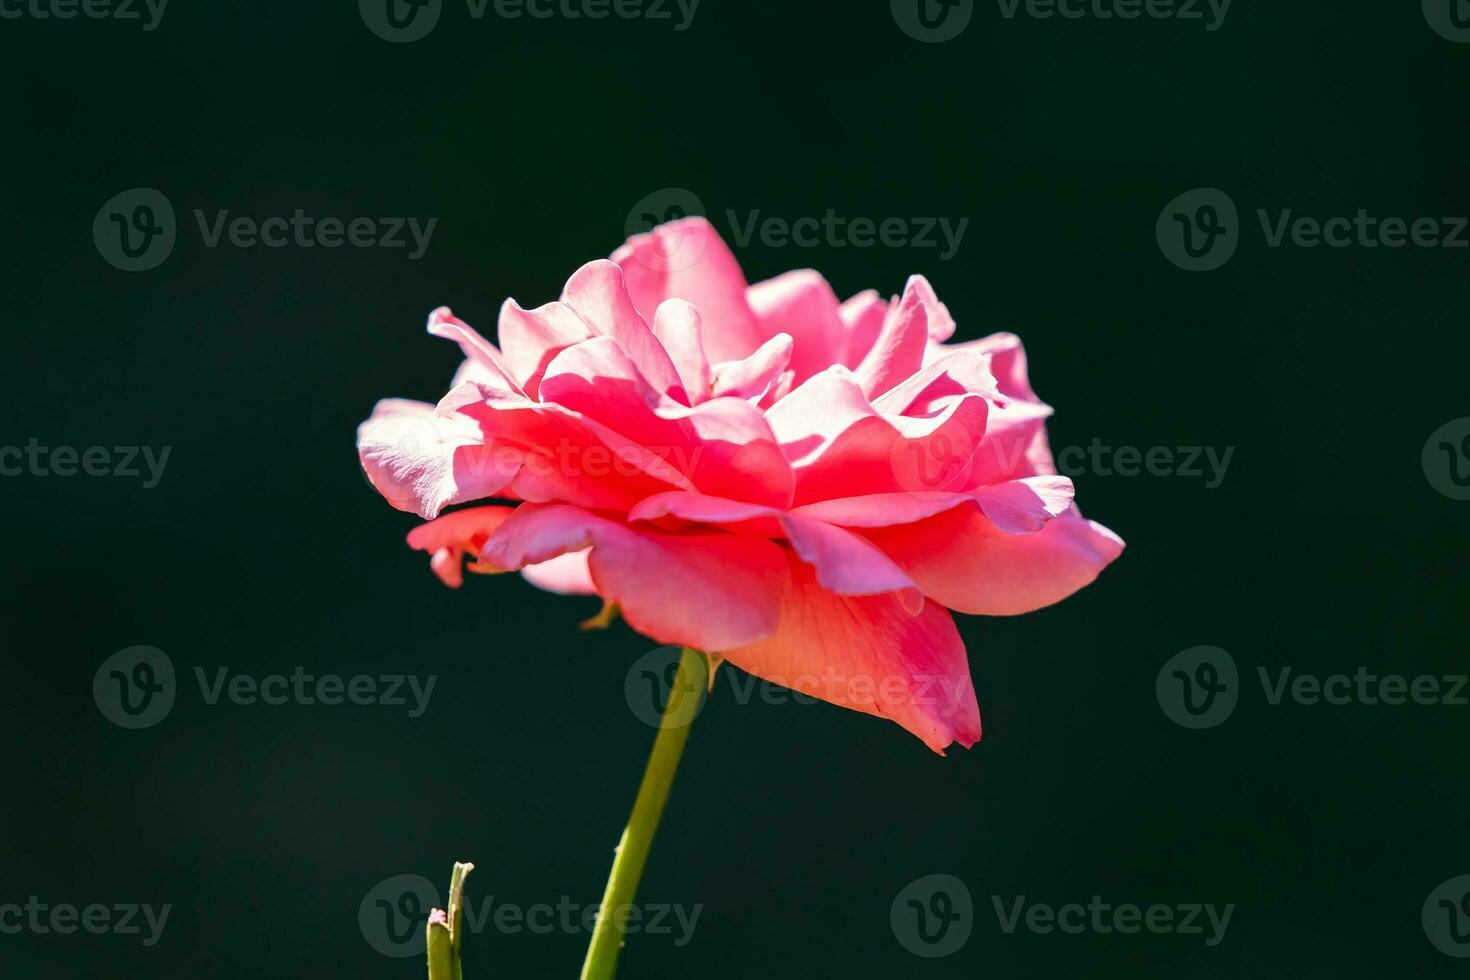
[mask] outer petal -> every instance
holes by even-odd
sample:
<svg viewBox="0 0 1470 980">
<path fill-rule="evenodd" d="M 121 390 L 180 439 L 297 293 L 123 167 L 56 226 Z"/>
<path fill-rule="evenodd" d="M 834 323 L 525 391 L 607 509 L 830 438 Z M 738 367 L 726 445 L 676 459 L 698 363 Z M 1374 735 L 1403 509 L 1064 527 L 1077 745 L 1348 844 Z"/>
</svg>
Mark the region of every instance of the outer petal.
<svg viewBox="0 0 1470 980">
<path fill-rule="evenodd" d="M 570 506 L 524 504 L 491 536 L 482 553 L 482 561 L 510 570 L 589 548 L 589 572 L 600 596 L 618 604 L 625 619 L 634 629 L 658 642 L 718 651 L 755 642 L 775 632 L 786 575 L 786 562 L 778 546 L 766 540 L 720 532 L 672 534 L 645 527 L 631 527 Z"/>
<path fill-rule="evenodd" d="M 802 561 L 814 568 L 821 587 L 841 595 L 866 596 L 895 592 L 903 608 L 912 615 L 921 612 L 924 599 L 916 585 L 896 564 L 864 538 L 854 532 L 805 516 L 734 500 L 676 491 L 644 499 L 628 514 L 630 520 L 659 522 L 671 517 L 696 524 L 717 525 L 738 532 L 766 536 L 785 536 Z"/>
<path fill-rule="evenodd" d="M 917 616 L 908 615 L 893 596 L 853 597 L 837 596 L 820 588 L 811 569 L 794 558 L 790 559 L 791 583 L 782 603 L 779 632 L 762 642 L 718 651 L 733 664 L 757 676 L 829 702 L 893 720 L 923 740 L 933 750 L 940 753 L 955 740 L 968 748 L 981 738 L 980 718 L 963 645 L 947 610 L 930 601 Z"/>
<path fill-rule="evenodd" d="M 773 537 L 782 534 L 777 521 L 782 513 L 779 509 L 751 502 L 692 492 L 671 491 L 645 498 L 628 512 L 629 521 L 663 522 L 665 518 L 674 518 L 674 522 L 666 522 L 665 526 L 677 528 L 689 523 L 722 526 L 747 525 L 759 521 L 759 533 Z"/>
<path fill-rule="evenodd" d="M 959 612 L 990 615 L 1017 615 L 1053 604 L 1094 581 L 1101 571 L 1122 553 L 1124 544 L 1117 535 L 1095 522 L 1085 520 L 1074 507 L 1033 534 L 1009 534 L 976 509 L 959 506 L 916 524 L 865 531 L 866 536 L 911 576 L 929 598 Z"/>
<path fill-rule="evenodd" d="M 1073 487 L 1069 478 L 1055 476 L 1026 478 L 966 492 L 944 493 L 886 493 L 824 500 L 794 508 L 791 514 L 849 528 L 880 528 L 916 523 L 957 507 L 978 505 L 983 513 L 1000 529 L 1012 534 L 1031 533 L 1041 529 L 1048 521 L 1064 513 L 1073 505 Z"/>
<path fill-rule="evenodd" d="M 544 562 L 526 565 L 521 571 L 523 577 L 536 587 L 552 593 L 564 595 L 595 595 L 597 591 L 590 575 L 588 551 L 577 551 L 563 554 Z"/>
<path fill-rule="evenodd" d="M 459 588 L 463 581 L 463 559 L 467 553 L 476 559 L 486 540 L 515 510 L 509 507 L 487 506 L 456 511 L 414 528 L 407 536 L 409 547 L 430 553 L 432 570 L 449 588 Z"/>
<path fill-rule="evenodd" d="M 915 523 L 957 506 L 972 506 L 976 503 L 974 495 L 968 493 L 924 492 L 890 492 L 857 496 L 826 499 L 793 508 L 792 513 L 849 528 L 877 528 Z"/>
<path fill-rule="evenodd" d="M 1051 520 L 1067 512 L 1073 506 L 1074 488 L 1071 480 L 1064 476 L 1036 476 L 988 486 L 975 491 L 974 495 L 983 513 L 999 529 L 1010 534 L 1027 534 L 1039 531 Z"/>
<path fill-rule="evenodd" d="M 623 270 L 629 295 L 645 319 L 652 318 L 659 305 L 671 298 L 686 300 L 698 309 L 702 318 L 704 348 L 711 362 L 742 359 L 755 350 L 763 339 L 746 299 L 746 280 L 730 250 L 706 219 L 696 216 L 661 225 L 650 232 L 632 238 L 611 257 Z"/>
<path fill-rule="evenodd" d="M 358 451 L 363 470 L 371 484 L 395 507 L 432 520 L 445 506 L 501 494 L 520 468 L 514 457 L 508 458 L 486 445 L 478 425 L 466 415 L 407 400 L 386 400 L 378 404 L 372 416 L 358 429 Z"/>
<path fill-rule="evenodd" d="M 873 596 L 883 594 L 894 594 L 904 612 L 918 616 L 925 604 L 921 592 L 910 578 L 882 552 L 861 536 L 841 528 L 808 518 L 787 514 L 780 520 L 794 549 L 803 561 L 814 569 L 819 585 L 828 591 L 844 596 Z"/>
</svg>

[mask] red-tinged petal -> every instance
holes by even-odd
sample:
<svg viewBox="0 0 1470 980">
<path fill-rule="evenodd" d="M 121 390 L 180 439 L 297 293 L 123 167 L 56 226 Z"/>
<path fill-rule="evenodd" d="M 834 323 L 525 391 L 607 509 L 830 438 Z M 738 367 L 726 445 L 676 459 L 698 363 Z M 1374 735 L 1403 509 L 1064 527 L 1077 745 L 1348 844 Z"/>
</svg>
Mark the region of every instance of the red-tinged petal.
<svg viewBox="0 0 1470 980">
<path fill-rule="evenodd" d="M 1094 581 L 1103 569 L 1121 554 L 1124 544 L 1112 531 L 1081 517 L 1074 507 L 1032 534 L 1011 534 L 1000 528 L 976 508 L 957 507 L 915 524 L 865 531 L 866 536 L 905 570 L 929 598 L 958 612 L 989 615 L 1016 615 L 1054 604 Z"/>
<path fill-rule="evenodd" d="M 822 500 L 793 508 L 792 513 L 844 527 L 863 528 L 875 528 L 914 523 L 958 506 L 972 506 L 977 502 L 971 493 L 925 492 L 890 492 Z"/>
<path fill-rule="evenodd" d="M 628 512 L 628 521 L 658 522 L 670 517 L 678 519 L 671 525 L 677 527 L 687 524 L 730 526 L 758 520 L 774 521 L 781 516 L 781 510 L 756 503 L 685 491 L 671 491 L 649 497 L 641 501 Z M 762 526 L 771 530 L 770 536 L 779 536 L 780 530 L 776 524 L 766 524 Z"/>
<path fill-rule="evenodd" d="M 358 452 L 363 469 L 371 484 L 397 509 L 416 513 L 427 519 L 434 519 L 445 506 L 498 495 L 516 475 L 520 464 L 486 444 L 479 426 L 469 417 L 422 403 L 388 399 L 377 406 L 372 416 L 358 428 Z"/>
<path fill-rule="evenodd" d="M 430 553 L 432 570 L 449 588 L 459 588 L 463 581 L 463 560 L 466 554 L 476 558 L 491 534 L 515 511 L 512 507 L 486 506 L 456 511 L 413 529 L 407 536 L 407 542 L 411 548 Z"/>
<path fill-rule="evenodd" d="M 794 343 L 789 365 L 798 384 L 835 363 L 840 363 L 846 331 L 840 315 L 840 304 L 831 287 L 821 275 L 812 270 L 796 270 L 754 285 L 747 291 L 747 299 L 760 324 L 762 335 L 768 337 L 783 333 L 789 335 Z"/>
<path fill-rule="evenodd" d="M 778 334 L 765 342 L 747 358 L 737 361 L 722 362 L 713 367 L 712 397 L 737 397 L 760 403 L 783 375 L 790 376 L 787 366 L 794 345 L 790 335 Z"/>
<path fill-rule="evenodd" d="M 701 333 L 701 318 L 696 308 L 683 300 L 673 299 L 661 304 L 655 314 L 653 324 L 654 333 L 668 353 L 681 379 L 691 405 L 700 403 L 709 397 L 712 382 L 710 365 L 703 348 Z"/>
<path fill-rule="evenodd" d="M 562 300 L 591 327 L 594 333 L 614 339 L 652 386 L 661 393 L 673 394 L 687 402 L 678 374 L 671 360 L 628 294 L 622 270 L 615 263 L 605 260 L 596 260 L 581 267 L 566 284 Z"/>
<path fill-rule="evenodd" d="M 498 328 L 498 337 L 504 351 L 504 358 L 516 380 L 528 396 L 535 398 L 541 377 L 552 358 L 564 348 L 592 336 L 591 328 L 565 303 L 553 302 L 529 311 L 523 309 L 512 299 L 508 299 L 501 307 Z"/>
<path fill-rule="evenodd" d="M 602 425 L 645 448 L 689 479 L 693 487 L 709 494 L 779 506 L 790 503 L 794 476 L 761 411 L 741 399 L 719 397 L 689 408 L 654 392 L 629 358 L 612 338 L 594 338 L 563 351 L 550 365 L 540 387 L 543 400 L 556 403 Z"/>
<path fill-rule="evenodd" d="M 802 561 L 816 569 L 817 579 L 823 587 L 837 594 L 861 596 L 898 592 L 901 605 L 913 615 L 921 610 L 924 598 L 913 581 L 885 555 L 860 535 L 813 518 L 745 502 L 685 492 L 669 492 L 643 500 L 628 514 L 629 521 L 647 521 L 678 528 L 680 521 L 703 526 L 718 526 L 734 532 L 787 539 Z"/>
<path fill-rule="evenodd" d="M 788 514 L 779 518 L 788 538 L 801 560 L 814 568 L 819 585 L 830 592 L 844 596 L 872 596 L 893 592 L 902 609 L 910 615 L 918 615 L 924 608 L 924 597 L 914 582 L 895 563 L 869 542 L 853 532 L 809 518 Z"/>
<path fill-rule="evenodd" d="M 766 680 L 845 707 L 893 720 L 941 754 L 954 741 L 968 748 L 981 737 L 980 717 L 963 644 L 947 610 L 929 601 L 916 617 L 907 613 L 894 595 L 858 597 L 836 595 L 820 587 L 812 570 L 793 556 L 790 560 L 791 583 L 782 601 L 779 630 L 768 639 L 746 646 L 717 650 L 731 664 Z"/>
<path fill-rule="evenodd" d="M 852 297 L 841 305 L 840 314 L 847 335 L 841 363 L 854 370 L 872 348 L 880 333 L 894 301 L 886 300 L 875 290 L 867 290 Z"/>
<path fill-rule="evenodd" d="M 482 553 L 482 561 L 510 570 L 589 548 L 589 572 L 600 596 L 617 604 L 630 626 L 659 643 L 675 644 L 713 651 L 753 643 L 774 633 L 787 572 L 781 549 L 770 541 L 720 532 L 670 534 L 644 526 L 633 527 L 566 505 L 524 504 L 493 534 Z"/>
<path fill-rule="evenodd" d="M 860 528 L 881 528 L 916 523 L 957 507 L 976 506 L 1001 530 L 1011 534 L 1033 533 L 1072 507 L 1073 486 L 1067 477 L 1050 476 L 1028 478 L 962 492 L 940 493 L 887 493 L 823 500 L 793 508 L 792 515 L 811 518 L 843 527 Z"/>
<path fill-rule="evenodd" d="M 513 465 L 510 493 L 518 499 L 541 502 L 557 500 L 597 509 L 624 509 L 646 496 L 676 487 L 690 487 L 688 479 L 648 450 L 595 421 L 554 403 L 531 401 L 523 396 L 508 395 L 470 384 L 454 389 L 440 402 L 440 411 L 450 410 L 476 421 L 486 443 L 494 446 L 489 458 L 501 468 Z"/>
<path fill-rule="evenodd" d="M 634 236 L 611 257 L 623 270 L 629 295 L 644 318 L 651 318 L 664 301 L 675 298 L 687 301 L 699 310 L 702 319 L 704 348 L 711 362 L 743 359 L 758 347 L 764 338 L 746 301 L 747 282 L 732 252 L 705 218 L 695 216 L 661 225 L 650 232 Z"/>
</svg>

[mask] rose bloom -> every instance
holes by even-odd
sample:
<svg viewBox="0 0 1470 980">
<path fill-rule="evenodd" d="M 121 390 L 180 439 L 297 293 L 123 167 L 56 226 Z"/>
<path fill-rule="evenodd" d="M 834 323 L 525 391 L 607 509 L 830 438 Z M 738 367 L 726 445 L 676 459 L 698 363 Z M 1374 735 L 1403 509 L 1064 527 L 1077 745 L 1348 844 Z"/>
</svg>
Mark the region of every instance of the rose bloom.
<svg viewBox="0 0 1470 980">
<path fill-rule="evenodd" d="M 1051 410 L 1032 392 L 1021 342 L 1009 333 L 951 346 L 955 322 L 923 276 L 911 277 L 900 298 L 865 291 L 841 303 L 822 276 L 804 269 L 749 286 L 730 250 L 703 218 L 687 218 L 630 239 L 611 259 L 588 262 L 571 277 L 560 300 L 529 311 L 508 300 L 500 311 L 497 348 L 444 307 L 430 315 L 428 332 L 458 343 L 466 359 L 438 405 L 385 399 L 359 429 L 359 455 L 370 482 L 395 506 L 430 519 L 407 536 L 447 586 L 459 587 L 466 559 L 474 572 L 520 571 L 532 584 L 556 593 L 599 596 L 654 642 L 703 649 L 750 673 L 818 698 L 895 721 L 940 753 L 954 740 L 968 747 L 981 737 L 981 724 L 965 650 L 950 612 L 1012 616 L 1055 603 L 1093 581 L 1124 547 L 1117 535 L 1078 513 L 1071 481 L 1055 472 L 1043 426 Z M 513 502 L 444 512 L 445 508 L 489 498 Z"/>
</svg>

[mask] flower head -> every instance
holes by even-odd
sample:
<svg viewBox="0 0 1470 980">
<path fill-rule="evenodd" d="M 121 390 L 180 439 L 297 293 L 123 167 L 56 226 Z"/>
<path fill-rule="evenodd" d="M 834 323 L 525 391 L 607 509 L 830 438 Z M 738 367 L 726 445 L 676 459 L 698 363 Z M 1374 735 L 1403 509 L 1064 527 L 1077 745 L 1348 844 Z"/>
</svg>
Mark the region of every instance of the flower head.
<svg viewBox="0 0 1470 980">
<path fill-rule="evenodd" d="M 949 345 L 956 323 L 922 275 L 889 300 L 870 290 L 841 303 L 820 274 L 801 270 L 749 286 L 732 254 L 704 218 L 687 218 L 633 238 L 612 256 L 577 269 L 560 300 L 528 311 L 508 300 L 500 310 L 497 347 L 443 307 L 429 316 L 428 332 L 459 343 L 466 360 L 438 405 L 386 399 L 359 429 L 359 453 L 368 478 L 391 504 L 430 520 L 408 536 L 448 586 L 460 586 L 464 559 L 474 571 L 519 571 L 536 586 L 563 594 L 595 594 L 617 606 L 630 626 L 657 642 L 704 649 L 753 674 L 828 701 L 894 720 L 940 752 L 953 741 L 972 746 L 982 731 L 964 648 L 950 612 L 1012 616 L 1052 604 L 1091 582 L 1124 548 L 1119 537 L 1077 512 L 1070 479 L 1056 474 L 1043 426 L 1051 410 L 1031 391 L 1021 342 L 1010 333 Z M 515 503 L 445 512 L 444 508 L 492 498 Z"/>
</svg>

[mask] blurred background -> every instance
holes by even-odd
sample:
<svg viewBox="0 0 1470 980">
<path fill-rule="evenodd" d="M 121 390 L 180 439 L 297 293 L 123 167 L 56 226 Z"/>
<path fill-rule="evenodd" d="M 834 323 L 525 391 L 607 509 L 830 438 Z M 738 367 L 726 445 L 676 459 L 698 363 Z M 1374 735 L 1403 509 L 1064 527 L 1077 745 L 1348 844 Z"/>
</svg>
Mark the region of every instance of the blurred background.
<svg viewBox="0 0 1470 980">
<path fill-rule="evenodd" d="M 466 5 L 289 4 L 72 7 L 6 0 L 0 36 L 5 127 L 3 268 L 8 351 L 0 361 L 0 443 L 51 461 L 0 477 L 7 682 L 1 687 L 0 904 L 171 906 L 162 933 L 41 929 L 0 912 L 0 976 L 53 978 L 422 977 L 423 963 L 372 922 L 418 909 L 389 878 L 421 875 L 442 891 L 455 859 L 476 862 L 469 893 L 492 913 L 466 946 L 469 976 L 575 977 L 588 939 L 580 928 L 496 928 L 495 908 L 596 904 L 654 733 L 624 698 L 627 670 L 654 645 L 625 628 L 579 634 L 596 601 L 545 595 L 512 575 L 444 589 L 401 538 L 417 521 L 388 508 L 359 474 L 353 431 L 381 396 L 437 399 L 460 357 L 421 329 L 428 310 L 445 303 L 490 336 L 501 300 L 549 302 L 575 267 L 620 245 L 640 203 L 674 189 L 695 195 L 756 282 L 791 268 L 820 268 L 842 296 L 927 274 L 969 338 L 1005 328 L 1024 337 L 1055 448 L 1104 446 L 1072 471 L 1083 508 L 1130 543 L 1100 581 L 1062 604 L 1019 619 L 961 618 L 986 729 L 981 744 L 940 758 L 893 724 L 834 707 L 738 697 L 722 682 L 697 721 L 639 899 L 700 913 L 692 932 L 629 937 L 621 977 L 1447 977 L 1464 973 L 1470 917 L 1431 893 L 1470 869 L 1467 705 L 1272 702 L 1257 674 L 1445 676 L 1466 673 L 1468 503 L 1454 479 L 1467 471 L 1467 249 L 1456 247 L 1270 244 L 1283 219 L 1435 218 L 1440 242 L 1470 210 L 1465 174 L 1469 51 L 1449 3 L 1337 7 L 1254 3 L 1138 8 L 1099 0 L 1065 17 L 1033 4 L 702 2 L 693 10 L 650 0 L 595 20 L 596 0 L 559 0 L 546 20 Z M 221 667 L 225 675 L 435 676 L 426 711 L 407 706 L 208 703 Z M 1002 927 L 1022 905 L 1234 906 L 1224 934 L 1081 932 Z M 387 247 L 209 244 L 220 219 L 290 217 L 435 223 L 424 247 Z M 1172 721 L 1155 686 L 1171 657 L 1204 644 L 1226 650 L 1238 669 L 1235 711 L 1206 729 Z M 164 652 L 178 675 L 167 716 L 133 730 L 105 716 L 92 684 L 110 656 L 141 644 Z M 754 221 L 825 217 L 936 221 L 930 245 L 735 236 Z M 904 925 L 905 889 L 933 874 L 961 882 L 971 910 L 944 951 Z M 1222 235 L 1209 272 L 1180 268 L 1177 215 Z M 56 447 L 106 447 L 112 476 L 56 476 Z M 1121 448 L 1168 450 L 1170 465 L 1127 477 L 1115 465 Z M 176 215 L 170 251 L 161 206 L 140 212 L 133 188 L 156 189 Z M 138 236 L 132 258 L 105 245 L 114 213 Z M 1221 191 L 1238 213 L 1203 212 L 1194 188 Z M 1427 929 L 1442 907 L 1459 933 Z M 1213 480 L 1203 449 L 1230 460 Z M 118 447 L 140 447 L 131 477 Z"/>
</svg>

